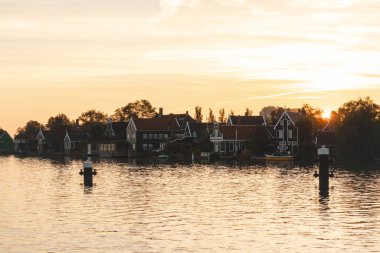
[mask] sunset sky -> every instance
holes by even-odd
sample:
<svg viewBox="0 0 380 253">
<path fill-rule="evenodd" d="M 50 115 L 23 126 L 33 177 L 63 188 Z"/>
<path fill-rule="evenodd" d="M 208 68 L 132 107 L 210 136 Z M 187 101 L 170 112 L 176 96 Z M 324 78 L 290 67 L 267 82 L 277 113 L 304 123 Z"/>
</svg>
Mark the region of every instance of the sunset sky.
<svg viewBox="0 0 380 253">
<path fill-rule="evenodd" d="M 94 108 L 110 114 L 117 108 L 138 99 L 148 99 L 156 107 L 164 107 L 164 113 L 189 111 L 192 115 L 195 105 L 201 105 L 206 115 L 209 107 L 216 111 L 223 107 L 228 111 L 232 109 L 237 113 L 242 113 L 246 107 L 251 107 L 256 114 L 263 106 L 272 105 L 298 107 L 305 103 L 327 110 L 335 109 L 348 100 L 369 96 L 380 104 L 380 0 L 169 0 L 0 0 L 0 126 L 14 134 L 18 126 L 22 126 L 31 119 L 46 123 L 49 116 L 64 113 L 74 120 L 81 112 Z"/>
</svg>

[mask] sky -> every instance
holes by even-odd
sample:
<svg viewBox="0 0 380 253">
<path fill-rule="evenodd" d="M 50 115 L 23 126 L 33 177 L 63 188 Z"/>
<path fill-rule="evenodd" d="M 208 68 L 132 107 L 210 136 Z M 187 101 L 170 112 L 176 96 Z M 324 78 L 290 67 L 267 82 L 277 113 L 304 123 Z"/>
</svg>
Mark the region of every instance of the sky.
<svg viewBox="0 0 380 253">
<path fill-rule="evenodd" d="M 221 107 L 241 115 L 247 106 L 257 114 L 262 107 L 269 105 L 299 107 L 306 103 L 327 111 L 333 110 L 349 100 L 369 96 L 380 104 L 380 1 L 374 0 L 177 0 L 0 0 L 0 126 L 13 134 L 30 119 L 46 123 L 49 117 L 63 112 L 73 120 L 88 109 L 96 109 L 111 114 L 117 108 L 139 99 L 147 99 L 156 107 L 163 107 L 165 113 L 193 112 L 196 105 L 202 106 L 205 115 L 210 107 L 216 113 Z"/>
</svg>

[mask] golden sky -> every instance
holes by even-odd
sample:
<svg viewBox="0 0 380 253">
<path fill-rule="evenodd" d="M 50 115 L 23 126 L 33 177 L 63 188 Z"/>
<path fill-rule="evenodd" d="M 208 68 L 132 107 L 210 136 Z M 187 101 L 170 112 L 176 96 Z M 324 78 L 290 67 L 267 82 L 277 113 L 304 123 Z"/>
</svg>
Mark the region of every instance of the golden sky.
<svg viewBox="0 0 380 253">
<path fill-rule="evenodd" d="M 164 112 L 182 112 L 187 110 L 193 113 L 195 105 L 201 105 L 206 115 L 209 107 L 216 111 L 223 107 L 228 111 L 232 109 L 237 113 L 242 113 L 246 107 L 251 107 L 256 114 L 263 106 L 272 105 L 298 107 L 305 103 L 327 110 L 335 109 L 348 100 L 368 96 L 380 104 L 380 1 L 374 0 L 178 0 L 0 0 L 0 126 L 11 133 L 31 119 L 46 123 L 48 117 L 62 112 L 74 119 L 82 112 L 93 108 L 112 114 L 115 109 L 137 99 L 148 99 L 155 107 L 164 107 Z"/>
</svg>

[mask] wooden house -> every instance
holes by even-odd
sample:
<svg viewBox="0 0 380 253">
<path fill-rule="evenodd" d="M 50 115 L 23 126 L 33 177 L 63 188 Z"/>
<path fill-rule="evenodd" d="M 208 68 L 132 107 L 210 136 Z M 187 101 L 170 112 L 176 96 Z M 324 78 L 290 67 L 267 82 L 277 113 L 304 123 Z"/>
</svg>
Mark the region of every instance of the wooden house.
<svg viewBox="0 0 380 253">
<path fill-rule="evenodd" d="M 275 145 L 276 145 L 278 151 L 293 154 L 296 146 L 298 146 L 298 129 L 296 125 L 297 120 L 302 116 L 297 112 L 293 112 L 285 110 L 276 124 L 273 128 L 272 134 L 274 134 Z"/>
<path fill-rule="evenodd" d="M 113 122 L 112 119 L 108 119 L 104 136 L 104 139 L 100 141 L 97 145 L 97 152 L 100 157 L 124 157 L 128 155 L 128 148 L 126 136 L 128 122 Z"/>
<path fill-rule="evenodd" d="M 9 154 L 14 152 L 14 143 L 12 138 L 8 133 L 7 131 L 0 129 L 0 154 Z"/>
<path fill-rule="evenodd" d="M 260 134 L 270 142 L 270 135 L 264 125 L 219 125 L 219 123 L 215 123 L 213 130 L 210 136 L 210 140 L 213 145 L 213 152 L 226 155 L 231 155 L 235 156 L 241 152 L 241 151 L 245 150 L 249 142 L 253 141 L 254 136 Z"/>
</svg>

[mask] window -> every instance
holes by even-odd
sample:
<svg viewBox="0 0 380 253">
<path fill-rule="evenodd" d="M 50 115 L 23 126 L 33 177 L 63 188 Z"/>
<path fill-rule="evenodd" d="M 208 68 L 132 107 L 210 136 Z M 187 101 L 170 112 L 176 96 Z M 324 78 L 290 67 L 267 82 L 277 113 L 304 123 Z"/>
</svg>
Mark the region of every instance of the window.
<svg viewBox="0 0 380 253">
<path fill-rule="evenodd" d="M 151 150 L 153 149 L 153 144 L 148 144 L 148 149 Z"/>
<path fill-rule="evenodd" d="M 168 139 L 168 134 L 164 134 L 164 139 Z"/>
<path fill-rule="evenodd" d="M 163 139 L 163 134 L 159 134 L 159 139 Z"/>
<path fill-rule="evenodd" d="M 147 134 L 143 134 L 143 139 L 147 139 Z"/>
<path fill-rule="evenodd" d="M 230 151 L 234 151 L 234 144 L 235 143 L 231 142 L 229 144 L 229 149 Z"/>
<path fill-rule="evenodd" d="M 283 130 L 279 130 L 278 135 L 279 138 L 283 138 Z"/>
<path fill-rule="evenodd" d="M 240 143 L 236 143 L 236 149 L 234 150 L 239 151 L 240 149 Z"/>
<path fill-rule="evenodd" d="M 154 139 L 158 139 L 158 134 L 154 134 Z"/>
<path fill-rule="evenodd" d="M 136 149 L 136 144 L 133 144 L 132 147 L 133 151 L 137 150 Z"/>
<path fill-rule="evenodd" d="M 226 148 L 226 144 L 227 143 L 223 142 L 221 144 L 221 151 L 224 152 L 225 152 Z"/>
<path fill-rule="evenodd" d="M 288 138 L 293 138 L 292 130 L 288 130 Z"/>
<path fill-rule="evenodd" d="M 147 144 L 143 144 L 143 150 L 147 150 Z"/>
<path fill-rule="evenodd" d="M 148 134 L 148 139 L 152 139 L 152 134 Z"/>
</svg>

